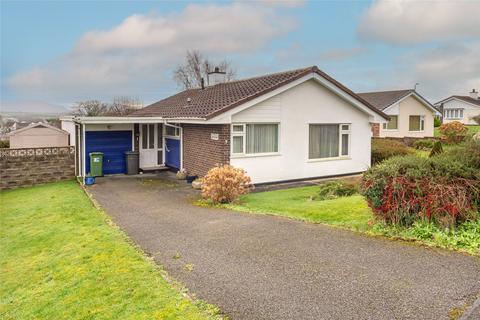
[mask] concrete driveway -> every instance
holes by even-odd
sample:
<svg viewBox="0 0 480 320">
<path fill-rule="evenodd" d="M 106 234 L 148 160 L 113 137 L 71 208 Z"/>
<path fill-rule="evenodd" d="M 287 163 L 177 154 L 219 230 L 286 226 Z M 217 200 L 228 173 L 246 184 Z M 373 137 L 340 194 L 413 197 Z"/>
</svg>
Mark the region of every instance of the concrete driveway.
<svg viewBox="0 0 480 320">
<path fill-rule="evenodd" d="M 370 237 L 336 228 L 300 222 L 273 216 L 255 215 L 193 206 L 190 202 L 197 194 L 184 184 L 165 180 L 110 177 L 98 179 L 98 184 L 88 189 L 120 227 L 174 277 L 182 283 L 197 297 L 220 307 L 222 311 L 233 319 L 448 319 L 450 314 L 473 303 L 480 291 L 480 260 L 469 256 L 443 250 L 423 248 L 406 243 Z"/>
</svg>

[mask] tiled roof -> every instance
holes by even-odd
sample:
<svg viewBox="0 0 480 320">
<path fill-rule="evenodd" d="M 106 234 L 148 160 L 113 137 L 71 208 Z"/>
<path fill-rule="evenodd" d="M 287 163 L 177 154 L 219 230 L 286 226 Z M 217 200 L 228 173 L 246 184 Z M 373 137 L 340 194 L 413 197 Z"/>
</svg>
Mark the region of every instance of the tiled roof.
<svg viewBox="0 0 480 320">
<path fill-rule="evenodd" d="M 387 91 L 377 92 L 373 92 L 357 93 L 360 97 L 367 101 L 372 105 L 379 110 L 383 110 L 394 103 L 400 100 L 414 91 L 414 90 L 410 89 L 405 90 Z"/>
<path fill-rule="evenodd" d="M 189 118 L 197 118 L 208 119 L 265 94 L 311 73 L 316 73 L 334 84 L 342 90 L 382 116 L 387 117 L 353 92 L 320 70 L 315 66 L 299 69 L 240 80 L 227 82 L 201 88 L 189 89 L 152 104 L 129 115 L 129 116 L 140 117 Z"/>
</svg>

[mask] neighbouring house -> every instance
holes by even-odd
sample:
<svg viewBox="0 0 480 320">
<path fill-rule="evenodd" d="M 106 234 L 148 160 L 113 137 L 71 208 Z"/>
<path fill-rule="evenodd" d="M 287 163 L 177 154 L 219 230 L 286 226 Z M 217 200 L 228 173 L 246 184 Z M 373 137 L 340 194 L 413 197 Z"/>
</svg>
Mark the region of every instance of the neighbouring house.
<svg viewBox="0 0 480 320">
<path fill-rule="evenodd" d="M 69 146 L 69 133 L 65 131 L 46 123 L 32 123 L 32 124 L 17 130 L 11 132 L 7 135 L 9 139 L 11 149 L 24 148 L 56 147 Z"/>
<path fill-rule="evenodd" d="M 386 114 L 314 66 L 305 68 L 223 83 L 222 72 L 215 75 L 215 84 L 201 88 L 189 89 L 152 104 L 125 117 L 76 117 L 62 120 L 74 122 L 76 129 L 79 161 L 83 177 L 89 172 L 89 153 L 95 151 L 104 152 L 104 174 L 125 173 L 125 151 L 139 150 L 140 167 L 145 170 L 167 167 L 186 170 L 190 174 L 202 176 L 216 164 L 229 164 L 246 170 L 254 183 L 272 182 L 359 173 L 368 169 L 370 165 L 371 135 L 371 123 L 384 123 L 389 119 Z"/>
<path fill-rule="evenodd" d="M 358 93 L 359 96 L 390 117 L 390 121 L 386 123 L 374 125 L 373 130 L 374 136 L 381 137 L 389 137 L 400 138 L 411 137 L 415 138 L 434 137 L 434 117 L 439 114 L 438 110 L 424 98 L 413 89 L 402 90 L 373 92 Z"/>
<path fill-rule="evenodd" d="M 454 121 L 458 121 L 466 125 L 475 125 L 477 124 L 473 119 L 474 116 L 480 116 L 480 98 L 477 91 L 473 88 L 469 95 L 470 96 L 465 96 L 453 95 L 434 104 L 441 112 L 443 116 L 443 122 L 446 123 Z"/>
</svg>

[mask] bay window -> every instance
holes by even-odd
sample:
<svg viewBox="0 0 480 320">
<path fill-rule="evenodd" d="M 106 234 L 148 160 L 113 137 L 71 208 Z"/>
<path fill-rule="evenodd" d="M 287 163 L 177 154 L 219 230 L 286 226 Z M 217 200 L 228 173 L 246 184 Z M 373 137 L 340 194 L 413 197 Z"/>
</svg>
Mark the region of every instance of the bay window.
<svg viewBox="0 0 480 320">
<path fill-rule="evenodd" d="M 309 124 L 309 159 L 318 159 L 331 158 L 349 155 L 350 141 L 350 124 Z"/>
<path fill-rule="evenodd" d="M 445 112 L 445 118 L 448 119 L 462 119 L 463 117 L 463 110 L 465 109 L 445 109 L 444 114 Z"/>
<path fill-rule="evenodd" d="M 262 154 L 277 153 L 279 144 L 279 125 L 275 123 L 249 123 L 245 124 L 232 124 L 231 130 L 232 140 L 231 138 L 232 146 L 232 155 L 247 155 Z"/>
<path fill-rule="evenodd" d="M 412 115 L 410 116 L 409 117 L 409 131 L 424 131 L 425 116 L 416 115 Z"/>
</svg>

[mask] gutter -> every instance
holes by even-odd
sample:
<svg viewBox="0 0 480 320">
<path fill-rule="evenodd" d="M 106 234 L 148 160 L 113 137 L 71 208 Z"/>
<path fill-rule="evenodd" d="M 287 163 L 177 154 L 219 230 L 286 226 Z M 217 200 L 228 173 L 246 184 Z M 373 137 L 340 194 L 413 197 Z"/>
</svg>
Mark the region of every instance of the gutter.
<svg viewBox="0 0 480 320">
<path fill-rule="evenodd" d="M 180 123 L 185 122 L 198 122 L 202 123 L 207 120 L 203 118 L 175 118 L 153 117 L 73 117 L 70 121 L 81 124 L 119 124 L 124 123 L 128 124 L 135 123 L 159 123 L 176 122 Z"/>
</svg>

